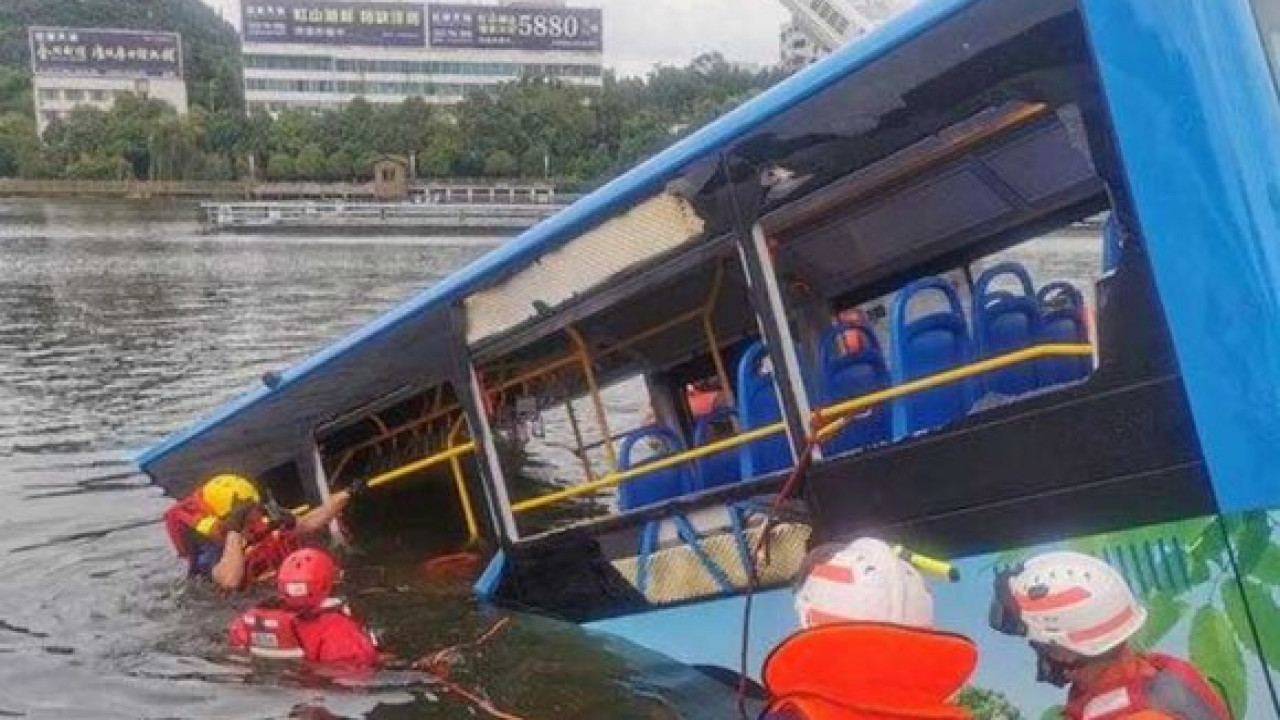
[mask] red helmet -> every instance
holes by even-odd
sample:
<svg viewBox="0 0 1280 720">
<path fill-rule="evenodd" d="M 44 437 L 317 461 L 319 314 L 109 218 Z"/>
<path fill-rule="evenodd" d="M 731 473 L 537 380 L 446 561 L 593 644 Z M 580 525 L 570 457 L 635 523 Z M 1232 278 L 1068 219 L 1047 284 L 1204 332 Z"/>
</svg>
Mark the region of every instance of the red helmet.
<svg viewBox="0 0 1280 720">
<path fill-rule="evenodd" d="M 338 566 L 331 556 L 322 550 L 311 548 L 305 548 L 294 552 L 285 559 L 277 575 L 277 586 L 281 597 L 287 606 L 298 609 L 310 609 L 318 607 L 328 599 L 339 574 Z"/>
</svg>

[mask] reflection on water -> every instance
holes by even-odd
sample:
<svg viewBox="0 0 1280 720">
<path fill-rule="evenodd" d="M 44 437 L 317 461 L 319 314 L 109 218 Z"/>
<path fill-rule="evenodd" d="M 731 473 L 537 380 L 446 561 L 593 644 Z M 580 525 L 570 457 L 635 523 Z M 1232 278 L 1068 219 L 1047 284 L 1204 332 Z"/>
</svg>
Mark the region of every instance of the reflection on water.
<svg viewBox="0 0 1280 720">
<path fill-rule="evenodd" d="M 0 717 L 284 717 L 296 706 L 316 706 L 342 716 L 474 718 L 468 707 L 412 675 L 391 675 L 351 692 L 318 689 L 297 678 L 258 675 L 225 657 L 221 640 L 232 606 L 207 591 L 187 587 L 157 520 L 169 502 L 132 470 L 128 456 L 243 390 L 266 370 L 281 369 L 482 253 L 492 243 L 366 239 L 209 238 L 195 235 L 195 209 L 183 206 L 0 201 L 0 492 L 0 566 L 5 602 L 0 609 Z M 521 617 L 500 639 L 464 659 L 454 672 L 458 681 L 486 690 L 498 706 L 535 718 L 727 717 L 727 693 L 666 662 L 548 621 Z M 407 658 L 471 639 L 493 622 L 494 612 L 474 606 L 465 587 L 429 587 L 414 566 L 388 565 L 360 557 L 346 590 L 393 650 Z"/>
</svg>

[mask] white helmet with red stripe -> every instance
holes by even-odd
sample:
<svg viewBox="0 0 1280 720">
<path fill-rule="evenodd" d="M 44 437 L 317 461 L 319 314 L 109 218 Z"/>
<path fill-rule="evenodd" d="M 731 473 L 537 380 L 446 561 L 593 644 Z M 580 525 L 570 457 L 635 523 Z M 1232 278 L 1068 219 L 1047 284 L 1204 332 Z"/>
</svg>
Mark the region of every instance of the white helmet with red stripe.
<svg viewBox="0 0 1280 720">
<path fill-rule="evenodd" d="M 1085 657 L 1098 657 L 1123 644 L 1140 630 L 1147 618 L 1146 610 L 1139 605 L 1125 579 L 1109 564 L 1091 556 L 1062 550 L 1030 558 L 1009 580 L 1009 588 L 1030 642 L 1059 647 Z"/>
<path fill-rule="evenodd" d="M 926 628 L 933 626 L 933 599 L 924 581 L 914 567 L 885 542 L 871 538 L 860 538 L 846 545 L 824 545 L 809 553 L 794 602 L 804 628 L 839 622 L 878 622 Z"/>
</svg>

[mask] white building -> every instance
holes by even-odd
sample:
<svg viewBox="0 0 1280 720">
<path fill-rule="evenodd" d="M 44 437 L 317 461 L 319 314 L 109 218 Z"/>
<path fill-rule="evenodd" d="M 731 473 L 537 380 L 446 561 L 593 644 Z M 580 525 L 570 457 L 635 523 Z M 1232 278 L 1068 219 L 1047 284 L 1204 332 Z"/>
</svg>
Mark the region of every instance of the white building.
<svg viewBox="0 0 1280 720">
<path fill-rule="evenodd" d="M 602 12 L 597 8 L 569 6 L 561 0 L 492 4 L 423 2 L 419 0 L 370 1 L 242 0 L 242 32 L 246 98 L 249 108 L 277 112 L 286 108 L 335 109 L 359 97 L 378 103 L 398 103 L 412 96 L 434 103 L 456 103 L 470 91 L 533 76 L 554 79 L 573 85 L 597 87 L 603 83 Z"/>
<path fill-rule="evenodd" d="M 38 129 L 41 134 L 53 123 L 65 117 L 76 108 L 86 107 L 108 110 L 123 93 L 136 94 L 165 101 L 181 114 L 188 112 L 188 94 L 183 76 L 181 39 L 177 34 L 162 32 L 66 28 L 30 27 L 29 31 L 34 105 Z"/>
<path fill-rule="evenodd" d="M 809 53 L 809 48 L 788 49 L 790 44 L 805 45 L 799 41 L 802 36 L 812 48 L 811 62 L 848 42 L 864 35 L 917 3 L 919 0 L 780 0 L 792 14 L 792 23 L 784 28 L 782 36 L 782 49 L 784 64 L 789 60 L 797 63 Z"/>
<path fill-rule="evenodd" d="M 792 70 L 801 68 L 815 61 L 827 51 L 796 22 L 792 21 L 783 25 L 780 36 L 781 58 L 783 67 Z"/>
</svg>

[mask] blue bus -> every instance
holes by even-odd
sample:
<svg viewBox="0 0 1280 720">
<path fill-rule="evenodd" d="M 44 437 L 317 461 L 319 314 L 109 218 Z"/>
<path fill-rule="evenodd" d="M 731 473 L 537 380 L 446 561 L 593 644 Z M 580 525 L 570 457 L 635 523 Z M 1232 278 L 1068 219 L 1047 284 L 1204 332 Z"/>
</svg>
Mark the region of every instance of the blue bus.
<svg viewBox="0 0 1280 720">
<path fill-rule="evenodd" d="M 219 471 L 252 474 L 281 500 L 303 506 L 361 477 L 382 488 L 350 521 L 357 543 L 393 536 L 432 551 L 478 541 L 495 550 L 476 589 L 488 601 L 542 612 L 632 640 L 693 665 L 738 666 L 744 596 L 752 593 L 747 673 L 797 624 L 788 589 L 808 548 L 840 538 L 875 534 L 956 564 L 962 581 L 938 587 L 939 625 L 973 636 L 983 651 L 975 685 L 999 691 L 1031 717 L 1062 702 L 1054 689 L 1035 685 L 1030 650 L 985 627 L 992 568 L 1039 549 L 1065 546 L 1096 554 L 1123 572 L 1151 614 L 1141 642 L 1193 660 L 1241 718 L 1276 716 L 1280 647 L 1280 421 L 1280 6 L 1269 0 L 932 0 L 746 103 L 372 323 L 142 454 L 138 465 L 175 496 Z M 1041 262 L 1063 252 L 1083 259 L 1066 265 Z M 753 551 L 768 533 L 768 558 Z"/>
</svg>

